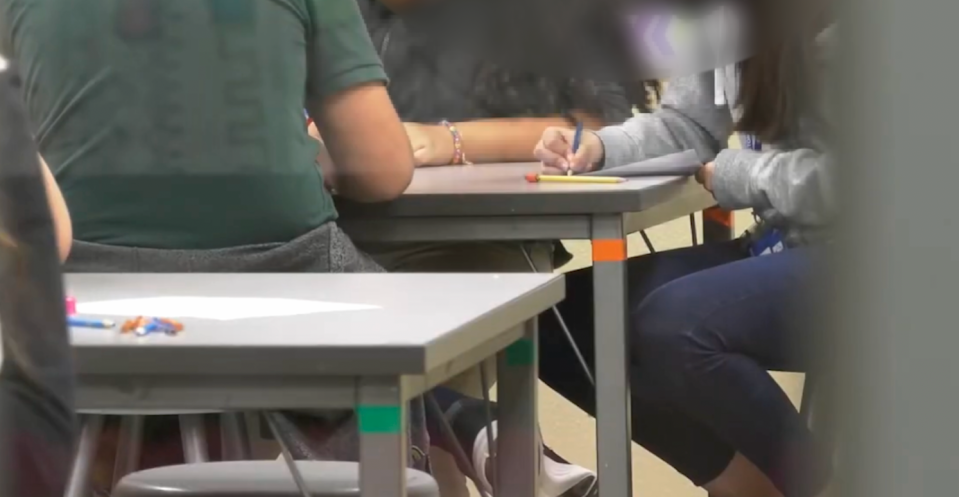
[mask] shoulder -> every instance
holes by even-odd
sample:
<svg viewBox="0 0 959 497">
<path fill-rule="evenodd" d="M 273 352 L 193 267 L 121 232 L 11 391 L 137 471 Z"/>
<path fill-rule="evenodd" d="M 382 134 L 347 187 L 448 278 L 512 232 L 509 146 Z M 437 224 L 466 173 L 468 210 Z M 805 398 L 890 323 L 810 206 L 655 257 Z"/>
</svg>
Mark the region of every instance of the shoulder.
<svg viewBox="0 0 959 497">
<path fill-rule="evenodd" d="M 340 46 L 341 49 L 350 44 L 354 43 L 359 46 L 361 52 L 365 49 L 364 44 L 369 43 L 363 6 L 369 2 L 365 0 L 299 0 L 305 3 L 308 27 L 311 32 L 312 39 Z M 347 50 L 343 53 L 351 51 Z"/>
</svg>

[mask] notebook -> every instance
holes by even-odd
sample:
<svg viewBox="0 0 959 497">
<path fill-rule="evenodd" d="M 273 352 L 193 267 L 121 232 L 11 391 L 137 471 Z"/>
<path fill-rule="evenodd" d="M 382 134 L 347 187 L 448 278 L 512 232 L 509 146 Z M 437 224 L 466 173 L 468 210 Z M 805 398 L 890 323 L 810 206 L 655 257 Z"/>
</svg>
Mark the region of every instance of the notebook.
<svg viewBox="0 0 959 497">
<path fill-rule="evenodd" d="M 638 177 L 647 176 L 689 176 L 694 174 L 702 167 L 703 163 L 694 149 L 684 151 L 612 168 L 606 168 L 591 172 L 582 174 L 584 176 Z"/>
</svg>

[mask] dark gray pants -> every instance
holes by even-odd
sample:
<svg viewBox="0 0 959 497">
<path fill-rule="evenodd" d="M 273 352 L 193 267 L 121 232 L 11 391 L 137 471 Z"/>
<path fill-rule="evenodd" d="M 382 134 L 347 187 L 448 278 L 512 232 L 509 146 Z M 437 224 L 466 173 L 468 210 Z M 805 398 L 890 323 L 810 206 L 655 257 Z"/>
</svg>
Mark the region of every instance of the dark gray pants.
<svg viewBox="0 0 959 497">
<path fill-rule="evenodd" d="M 295 272 L 322 273 L 383 272 L 382 268 L 368 256 L 357 249 L 347 235 L 340 230 L 335 223 L 328 223 L 289 242 L 254 245 L 204 250 L 176 250 L 110 246 L 80 241 L 75 241 L 65 268 L 65 272 L 114 272 L 131 273 L 144 272 L 167 273 L 206 272 L 212 273 Z"/>
<path fill-rule="evenodd" d="M 329 223 L 286 243 L 275 243 L 206 250 L 169 250 L 110 246 L 79 241 L 75 241 L 65 272 L 122 272 L 126 273 L 149 272 L 153 273 L 220 272 L 236 273 L 269 272 L 350 273 L 385 271 L 368 256 L 356 248 L 348 236 L 339 229 L 335 223 Z M 357 432 L 354 417 L 349 413 L 312 412 L 308 413 L 288 413 L 281 425 L 284 437 L 298 458 L 325 460 L 358 460 Z M 422 402 L 418 400 L 411 404 L 410 421 L 410 434 L 412 466 L 422 469 L 427 465 L 424 455 L 429 445 Z"/>
</svg>

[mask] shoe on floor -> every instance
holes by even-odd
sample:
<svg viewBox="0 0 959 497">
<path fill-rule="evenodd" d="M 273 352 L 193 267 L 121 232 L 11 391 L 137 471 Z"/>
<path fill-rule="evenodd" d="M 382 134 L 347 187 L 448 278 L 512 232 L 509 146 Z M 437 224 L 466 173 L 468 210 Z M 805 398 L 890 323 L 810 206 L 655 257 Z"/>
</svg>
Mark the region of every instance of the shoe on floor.
<svg viewBox="0 0 959 497">
<path fill-rule="evenodd" d="M 588 469 L 568 462 L 557 455 L 550 449 L 541 450 L 540 461 L 540 489 L 537 497 L 598 497 L 598 490 L 596 474 Z M 491 487 L 489 480 L 494 464 L 490 464 L 488 441 L 485 427 L 478 434 L 474 440 L 472 454 L 472 461 L 477 474 L 482 480 L 484 485 Z M 491 427 L 495 441 L 497 430 L 497 426 L 495 420 Z"/>
</svg>

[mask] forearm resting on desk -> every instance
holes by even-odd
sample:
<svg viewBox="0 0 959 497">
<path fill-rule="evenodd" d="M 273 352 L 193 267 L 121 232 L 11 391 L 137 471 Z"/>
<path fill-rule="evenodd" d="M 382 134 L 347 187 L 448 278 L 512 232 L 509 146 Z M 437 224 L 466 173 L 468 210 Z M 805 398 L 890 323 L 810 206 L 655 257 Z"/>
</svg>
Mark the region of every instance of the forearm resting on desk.
<svg viewBox="0 0 959 497">
<path fill-rule="evenodd" d="M 360 202 L 379 202 L 392 200 L 403 193 L 412 179 L 414 167 L 413 154 L 404 126 L 397 116 L 382 81 L 376 81 L 347 88 L 322 97 L 308 99 L 306 107 L 332 159 L 329 163 L 337 193 L 346 198 Z"/>
<path fill-rule="evenodd" d="M 353 187 L 358 180 L 362 186 L 363 179 L 355 176 L 351 177 L 347 174 L 343 174 L 330 153 L 328 148 L 322 139 L 315 126 L 310 124 L 310 136 L 316 140 L 318 145 L 318 152 L 315 159 L 316 165 L 319 169 L 325 186 L 331 192 L 352 200 L 362 202 L 388 200 L 376 198 L 371 199 L 364 195 L 355 192 L 362 191 L 362 188 L 358 189 Z"/>
<path fill-rule="evenodd" d="M 473 163 L 526 162 L 535 161 L 533 150 L 547 127 L 568 127 L 573 125 L 568 118 L 557 116 L 541 118 L 512 118 L 490 119 L 455 123 L 463 138 L 462 144 L 465 157 Z M 576 114 L 576 118 L 582 120 L 587 129 L 598 129 L 604 124 L 600 119 L 590 116 Z"/>
</svg>

